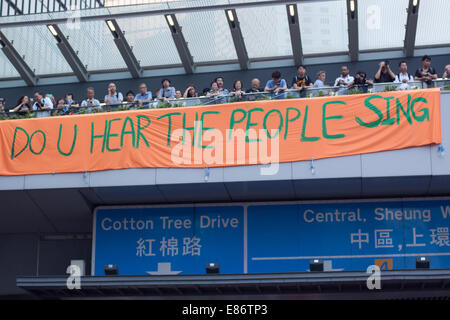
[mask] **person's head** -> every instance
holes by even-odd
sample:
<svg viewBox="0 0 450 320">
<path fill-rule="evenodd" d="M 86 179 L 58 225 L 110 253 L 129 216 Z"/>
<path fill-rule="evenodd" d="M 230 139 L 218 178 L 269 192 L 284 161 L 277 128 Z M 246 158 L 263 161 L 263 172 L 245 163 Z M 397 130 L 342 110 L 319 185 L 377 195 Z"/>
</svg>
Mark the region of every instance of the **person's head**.
<svg viewBox="0 0 450 320">
<path fill-rule="evenodd" d="M 139 92 L 143 95 L 145 95 L 147 91 L 147 87 L 145 83 L 143 83 L 139 85 Z"/>
<path fill-rule="evenodd" d="M 93 87 L 89 87 L 88 89 L 87 87 L 87 98 L 89 99 L 93 99 L 95 94 L 95 91 Z"/>
<path fill-rule="evenodd" d="M 161 83 L 163 88 L 167 90 L 170 87 L 171 83 L 169 79 L 163 79 Z"/>
<path fill-rule="evenodd" d="M 304 65 L 300 65 L 297 69 L 298 75 L 302 77 L 305 75 L 306 71 L 306 67 Z"/>
<path fill-rule="evenodd" d="M 399 71 L 403 73 L 406 73 L 407 71 L 407 62 L 405 61 L 401 61 L 399 64 Z"/>
<path fill-rule="evenodd" d="M 450 76 L 450 64 L 449 64 L 447 65 L 446 65 L 444 69 L 447 74 L 447 76 Z"/>
<path fill-rule="evenodd" d="M 108 86 L 108 90 L 112 92 L 110 93 L 115 93 L 116 91 L 116 85 L 114 83 L 110 83 Z"/>
<path fill-rule="evenodd" d="M 281 72 L 278 70 L 277 70 L 273 72 L 272 75 L 272 80 L 274 80 L 276 82 L 280 81 L 281 77 Z"/>
<path fill-rule="evenodd" d="M 260 87 L 260 80 L 258 78 L 254 78 L 251 82 L 251 85 L 252 89 L 259 89 Z"/>
<path fill-rule="evenodd" d="M 363 71 L 358 71 L 355 76 L 355 82 L 358 83 L 364 83 L 364 81 L 366 77 L 366 73 Z"/>
<path fill-rule="evenodd" d="M 382 73 L 386 73 L 387 71 L 387 67 L 389 66 L 390 62 L 387 60 L 385 60 L 381 62 L 382 64 L 381 71 Z"/>
<path fill-rule="evenodd" d="M 127 102 L 134 102 L 135 95 L 133 91 L 132 92 L 131 90 L 127 92 L 126 96 Z"/>
<path fill-rule="evenodd" d="M 235 80 L 233 84 L 233 88 L 236 90 L 242 90 L 243 85 L 241 80 Z"/>
<path fill-rule="evenodd" d="M 424 55 L 422 58 L 422 63 L 423 67 L 427 68 L 430 67 L 431 63 L 431 57 L 427 55 Z"/>
<path fill-rule="evenodd" d="M 187 93 L 187 96 L 190 97 L 195 97 L 196 95 L 196 90 L 194 85 L 193 84 L 189 84 L 187 88 L 189 89 Z"/>
<path fill-rule="evenodd" d="M 34 93 L 34 99 L 37 100 L 42 100 L 43 96 L 41 92 L 37 91 Z"/>
<path fill-rule="evenodd" d="M 216 81 L 213 81 L 211 84 L 211 90 L 215 92 L 216 91 L 219 89 L 218 85 Z"/>
<path fill-rule="evenodd" d="M 67 93 L 65 97 L 66 101 L 73 101 L 73 94 L 71 93 Z"/>
<path fill-rule="evenodd" d="M 23 96 L 21 97 L 20 97 L 17 104 L 28 104 L 29 102 L 29 97 L 27 96 Z"/>
<path fill-rule="evenodd" d="M 224 80 L 223 77 L 220 76 L 218 77 L 213 81 L 217 83 L 219 89 L 223 88 L 224 84 Z"/>
<path fill-rule="evenodd" d="M 176 90 L 175 98 L 177 99 L 182 98 L 182 94 L 180 90 Z"/>
<path fill-rule="evenodd" d="M 345 77 L 349 74 L 349 68 L 346 66 L 342 66 L 341 69 L 341 74 L 344 78 Z"/>
<path fill-rule="evenodd" d="M 65 99 L 63 98 L 58 98 L 56 102 L 58 108 L 60 108 L 64 107 L 65 103 Z"/>
<path fill-rule="evenodd" d="M 317 74 L 317 79 L 322 81 L 323 82 L 327 81 L 326 80 L 326 72 L 324 71 L 319 71 Z"/>
</svg>

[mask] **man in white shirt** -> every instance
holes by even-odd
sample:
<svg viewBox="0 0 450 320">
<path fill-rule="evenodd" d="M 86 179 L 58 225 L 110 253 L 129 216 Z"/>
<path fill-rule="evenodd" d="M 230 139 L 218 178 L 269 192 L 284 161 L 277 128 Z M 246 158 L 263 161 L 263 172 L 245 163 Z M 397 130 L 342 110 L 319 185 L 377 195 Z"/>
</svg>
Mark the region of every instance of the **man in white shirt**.
<svg viewBox="0 0 450 320">
<path fill-rule="evenodd" d="M 349 75 L 349 70 L 347 66 L 342 66 L 341 69 L 341 74 L 335 81 L 334 86 L 341 86 L 350 87 L 353 85 L 354 81 L 354 77 Z"/>
<path fill-rule="evenodd" d="M 407 65 L 406 61 L 401 61 L 399 64 L 399 74 L 396 75 L 395 78 L 394 82 L 397 83 L 407 83 L 413 81 L 415 81 L 414 80 L 413 76 L 407 73 Z"/>
<path fill-rule="evenodd" d="M 53 109 L 53 104 L 50 98 L 49 97 L 45 97 L 44 99 L 43 95 L 39 92 L 35 92 L 34 95 L 34 101 L 35 101 L 32 107 L 33 110 L 39 112 L 36 112 L 36 117 L 40 118 L 41 117 L 48 117 L 51 115 L 49 111 Z"/>
</svg>

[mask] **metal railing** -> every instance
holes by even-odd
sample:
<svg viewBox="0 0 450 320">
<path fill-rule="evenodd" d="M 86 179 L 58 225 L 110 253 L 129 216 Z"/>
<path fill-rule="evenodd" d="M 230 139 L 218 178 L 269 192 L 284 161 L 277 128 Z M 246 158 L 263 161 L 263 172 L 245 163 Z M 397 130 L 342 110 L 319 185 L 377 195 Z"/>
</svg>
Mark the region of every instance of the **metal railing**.
<svg viewBox="0 0 450 320">
<path fill-rule="evenodd" d="M 0 0 L 0 17 L 46 13 L 80 10 L 86 9 L 101 8 L 105 7 L 105 0 Z"/>
<path fill-rule="evenodd" d="M 289 89 L 277 94 L 268 92 L 245 93 L 239 96 L 230 94 L 226 95 L 220 95 L 213 97 L 205 96 L 190 98 L 170 99 L 166 101 L 156 100 L 140 104 L 136 102 L 124 102 L 110 105 L 103 103 L 97 106 L 90 106 L 86 107 L 76 106 L 56 108 L 49 110 L 31 110 L 14 112 L 12 110 L 0 112 L 0 120 L 42 117 L 71 115 L 76 114 L 88 114 L 119 111 L 164 108 L 175 108 L 195 106 L 204 106 L 237 102 L 283 99 L 311 98 L 325 96 L 337 96 L 357 94 L 383 92 L 388 91 L 421 89 L 432 87 L 437 87 L 443 90 L 450 90 L 450 79 L 434 80 L 431 86 L 421 82 L 397 83 L 377 83 L 372 86 L 366 85 L 363 86 L 355 85 L 351 87 L 341 86 L 334 86 L 318 88 L 307 88 L 300 91 L 295 89 Z"/>
</svg>

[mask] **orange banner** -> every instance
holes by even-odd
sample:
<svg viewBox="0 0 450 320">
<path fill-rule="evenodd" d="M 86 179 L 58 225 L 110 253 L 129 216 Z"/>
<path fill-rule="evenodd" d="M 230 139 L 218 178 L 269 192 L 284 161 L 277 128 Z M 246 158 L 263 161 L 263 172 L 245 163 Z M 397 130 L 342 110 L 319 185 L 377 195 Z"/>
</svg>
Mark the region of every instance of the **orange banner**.
<svg viewBox="0 0 450 320">
<path fill-rule="evenodd" d="M 212 167 L 288 162 L 344 156 L 427 145 L 441 142 L 440 89 L 428 89 L 343 96 L 332 96 L 303 99 L 274 100 L 232 103 L 219 105 L 180 108 L 140 110 L 31 119 L 0 121 L 1 146 L 0 175 L 16 175 L 79 172 L 129 168 Z"/>
</svg>

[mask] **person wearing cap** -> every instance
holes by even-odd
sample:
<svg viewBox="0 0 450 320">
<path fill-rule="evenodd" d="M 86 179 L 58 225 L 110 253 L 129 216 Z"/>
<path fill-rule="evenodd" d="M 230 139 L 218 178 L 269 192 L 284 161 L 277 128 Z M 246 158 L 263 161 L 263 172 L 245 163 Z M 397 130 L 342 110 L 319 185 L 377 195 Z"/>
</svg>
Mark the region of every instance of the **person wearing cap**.
<svg viewBox="0 0 450 320">
<path fill-rule="evenodd" d="M 415 77 L 413 78 L 417 81 L 421 81 L 427 84 L 429 88 L 432 84 L 432 80 L 434 80 L 438 78 L 436 71 L 431 65 L 431 57 L 427 55 L 426 55 L 422 57 L 422 67 L 416 70 Z"/>
</svg>

